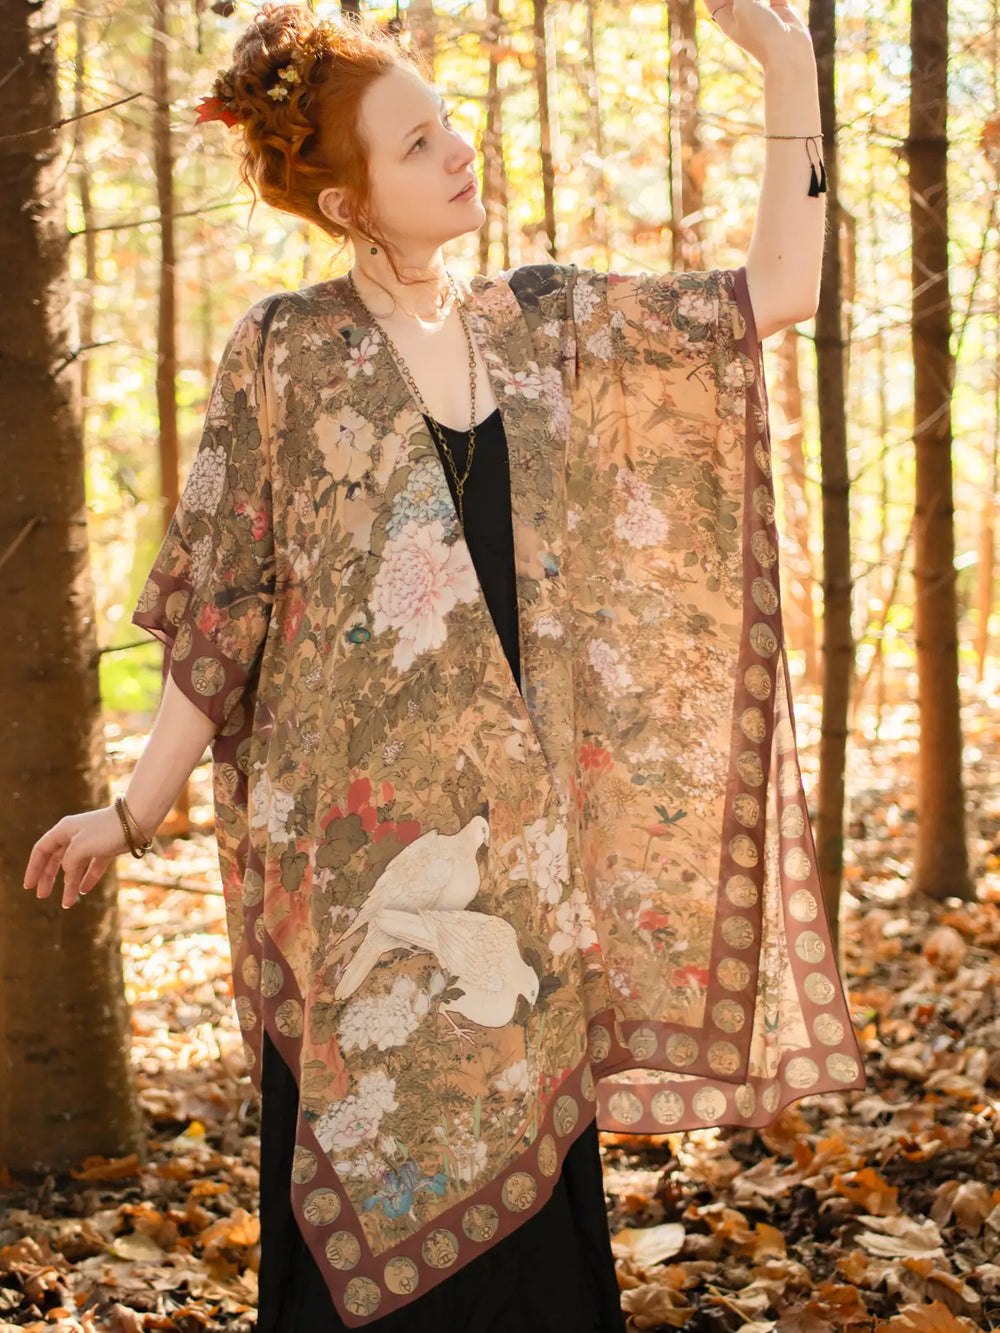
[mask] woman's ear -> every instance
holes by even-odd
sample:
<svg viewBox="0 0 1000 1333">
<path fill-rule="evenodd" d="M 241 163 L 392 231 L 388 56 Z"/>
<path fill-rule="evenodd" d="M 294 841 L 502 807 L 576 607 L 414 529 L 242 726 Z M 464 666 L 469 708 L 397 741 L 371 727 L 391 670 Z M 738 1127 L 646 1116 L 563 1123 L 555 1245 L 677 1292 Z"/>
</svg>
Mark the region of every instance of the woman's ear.
<svg viewBox="0 0 1000 1333">
<path fill-rule="evenodd" d="M 340 187 L 330 187 L 321 191 L 317 199 L 317 205 L 322 213 L 338 226 L 345 227 L 349 225 L 350 220 L 347 214 L 344 192 Z"/>
</svg>

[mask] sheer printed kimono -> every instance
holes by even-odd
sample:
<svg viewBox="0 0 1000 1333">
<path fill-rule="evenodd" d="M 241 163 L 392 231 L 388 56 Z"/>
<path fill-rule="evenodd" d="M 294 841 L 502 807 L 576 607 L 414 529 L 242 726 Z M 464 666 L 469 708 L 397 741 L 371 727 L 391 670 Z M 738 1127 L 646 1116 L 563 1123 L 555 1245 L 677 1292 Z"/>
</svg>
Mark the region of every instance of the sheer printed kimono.
<svg viewBox="0 0 1000 1333">
<path fill-rule="evenodd" d="M 291 1185 L 293 1209 L 345 1324 L 361 1327 L 419 1297 L 534 1214 L 550 1194 L 568 1147 L 596 1115 L 600 1128 L 658 1133 L 720 1124 L 765 1125 L 795 1097 L 864 1086 L 862 1068 L 823 910 L 796 750 L 781 629 L 766 393 L 744 269 L 632 277 L 545 264 L 474 279 L 465 292 L 471 327 L 489 370 L 509 444 L 521 673 L 515 683 L 477 579 L 436 448 L 381 335 L 339 278 L 257 302 L 236 325 L 220 364 L 199 449 L 134 618 L 171 648 L 167 670 L 220 729 L 213 743 L 216 824 L 228 915 L 237 1011 L 255 1084 L 265 1028 L 299 1083 L 300 1109 Z"/>
</svg>

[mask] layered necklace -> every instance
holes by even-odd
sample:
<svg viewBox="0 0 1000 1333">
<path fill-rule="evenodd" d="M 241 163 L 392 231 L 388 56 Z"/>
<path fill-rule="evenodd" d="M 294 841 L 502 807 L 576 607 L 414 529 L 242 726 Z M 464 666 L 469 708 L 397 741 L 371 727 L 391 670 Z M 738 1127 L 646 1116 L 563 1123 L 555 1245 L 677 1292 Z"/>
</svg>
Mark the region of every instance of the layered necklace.
<svg viewBox="0 0 1000 1333">
<path fill-rule="evenodd" d="M 353 274 L 349 272 L 347 278 L 354 297 L 368 316 L 378 327 L 421 413 L 428 421 L 454 478 L 458 501 L 457 505 L 460 522 L 464 530 L 463 498 L 464 487 L 470 473 L 475 445 L 476 409 L 476 372 L 475 349 L 467 318 L 452 275 L 447 273 L 453 298 L 465 334 L 469 356 L 471 412 L 468 452 L 464 474 L 459 477 L 451 450 L 437 422 L 427 410 L 410 370 L 384 327 L 376 318 L 360 294 L 354 281 Z"/>
</svg>

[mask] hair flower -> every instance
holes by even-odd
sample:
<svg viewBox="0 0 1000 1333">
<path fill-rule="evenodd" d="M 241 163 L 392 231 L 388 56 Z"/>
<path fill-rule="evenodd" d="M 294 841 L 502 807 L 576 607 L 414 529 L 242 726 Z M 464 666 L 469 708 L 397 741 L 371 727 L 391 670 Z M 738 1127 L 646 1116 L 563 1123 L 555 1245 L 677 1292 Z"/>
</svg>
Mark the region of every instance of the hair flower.
<svg viewBox="0 0 1000 1333">
<path fill-rule="evenodd" d="M 289 83 L 296 84 L 301 82 L 301 78 L 299 72 L 294 66 L 291 65 L 281 69 L 278 72 L 279 77 Z"/>
<path fill-rule="evenodd" d="M 285 99 L 288 95 L 288 89 L 283 85 L 278 84 L 268 90 L 268 95 L 275 100 Z"/>
<path fill-rule="evenodd" d="M 215 96 L 207 96 L 201 98 L 198 104 L 198 115 L 195 123 L 199 124 L 215 120 L 222 120 L 228 127 L 238 124 L 239 120 L 235 113 L 219 98 Z"/>
</svg>

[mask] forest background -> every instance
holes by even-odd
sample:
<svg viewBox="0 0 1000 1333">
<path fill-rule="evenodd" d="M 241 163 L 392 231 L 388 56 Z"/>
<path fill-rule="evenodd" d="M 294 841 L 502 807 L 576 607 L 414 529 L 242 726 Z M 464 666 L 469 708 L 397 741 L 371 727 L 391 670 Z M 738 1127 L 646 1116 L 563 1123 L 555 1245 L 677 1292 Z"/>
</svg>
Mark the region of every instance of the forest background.
<svg viewBox="0 0 1000 1333">
<path fill-rule="evenodd" d="M 956 1254 L 993 1219 L 992 1245 L 973 1257 L 988 1268 L 1000 1253 L 1000 1169 L 977 1158 L 981 1191 L 957 1215 L 953 1174 L 933 1182 L 937 1193 L 901 1199 L 887 1160 L 921 1161 L 920 1134 L 945 1132 L 949 1149 L 961 1151 L 990 1125 L 1000 1062 L 989 988 L 999 982 L 994 637 L 1000 628 L 993 598 L 998 454 L 1000 454 L 1000 0 L 815 0 L 799 7 L 837 39 L 823 55 L 830 89 L 835 85 L 835 124 L 827 117 L 827 159 L 837 143 L 828 249 L 840 261 L 824 316 L 764 343 L 782 537 L 782 584 L 808 782 L 814 797 L 823 745 L 849 733 L 847 808 L 832 802 L 838 822 L 847 816 L 845 957 L 870 1068 L 879 1076 L 853 1128 L 895 1129 L 891 1108 L 930 1074 L 947 1104 L 912 1113 L 905 1131 L 860 1148 L 850 1125 L 825 1107 L 824 1127 L 844 1125 L 838 1148 L 824 1150 L 818 1122 L 791 1117 L 754 1148 L 797 1163 L 781 1187 L 721 1197 L 753 1157 L 695 1135 L 694 1147 L 668 1143 L 657 1165 L 658 1187 L 620 1181 L 622 1210 L 644 1224 L 680 1214 L 697 1189 L 718 1191 L 698 1208 L 746 1261 L 775 1259 L 779 1247 L 759 1224 L 742 1233 L 733 1206 L 798 1198 L 798 1224 L 815 1220 L 795 1191 L 827 1170 L 829 1191 L 896 1237 L 868 1254 L 938 1264 L 896 1280 L 895 1296 L 942 1301 L 961 1318 L 999 1309 L 1000 1270 L 970 1286 L 973 1259 Z M 79 369 L 89 575 L 67 583 L 75 613 L 90 615 L 99 666 L 101 738 L 122 788 L 160 692 L 161 649 L 128 621 L 192 460 L 218 356 L 236 320 L 259 297 L 344 271 L 327 237 L 260 205 L 251 219 L 222 123 L 195 125 L 196 104 L 229 54 L 253 7 L 228 0 L 96 0 L 53 17 L 52 0 L 41 6 L 55 30 L 55 115 L 60 133 L 51 197 L 62 203 L 73 315 L 68 355 Z M 485 229 L 449 246 L 449 262 L 462 275 L 554 259 L 623 272 L 731 268 L 744 263 L 764 161 L 762 76 L 690 0 L 626 5 L 615 0 L 480 0 L 363 7 L 431 59 L 456 123 L 482 150 Z M 945 33 L 951 381 L 940 392 L 951 434 L 937 443 L 954 485 L 954 557 L 936 582 L 955 588 L 952 683 L 960 686 L 967 728 L 943 726 L 957 763 L 963 761 L 976 903 L 938 907 L 906 899 L 920 784 L 916 612 L 922 507 L 917 502 L 914 301 L 944 273 L 930 269 L 915 282 L 911 41 L 917 18 Z M 44 1031 L 52 1043 L 37 1056 L 35 1106 L 67 1098 L 79 1109 L 49 1162 L 71 1161 L 85 1143 L 125 1165 L 100 1164 L 85 1179 L 110 1181 L 146 1159 L 120 1058 L 123 1011 L 114 999 L 119 918 L 108 894 L 77 910 L 94 914 L 88 925 L 27 927 L 6 857 L 72 807 L 48 809 L 73 783 L 39 782 L 19 808 L 39 827 L 0 834 L 0 1061 L 13 1068 Z M 246 1128 L 222 975 L 208 974 L 169 948 L 183 933 L 150 934 L 149 922 L 178 926 L 174 893 L 202 882 L 208 898 L 191 904 L 187 927 L 224 942 L 213 902 L 205 775 L 180 805 L 173 833 L 194 830 L 194 858 L 152 871 L 143 887 L 125 888 L 127 996 L 147 1118 L 212 1121 L 212 1100 Z M 639 1327 L 684 1325 L 683 1281 L 645 1280 L 661 1256 L 626 1254 L 623 1284 Z M 212 1016 L 204 1050 L 182 1041 L 184 1074 L 223 1070 L 223 1091 L 194 1094 L 176 1067 L 166 1072 L 173 1035 L 158 1030 L 154 1050 L 141 1013 L 161 966 L 158 1023 L 190 1028 L 177 1006 Z M 820 357 L 843 343 L 845 481 L 831 475 Z M 0 1186 L 3 1163 L 31 1161 L 21 1129 L 31 1121 L 24 1084 L 0 1086 Z M 823 641 L 838 597 L 850 619 L 838 645 L 845 725 L 821 710 Z M 24 1002 L 39 983 L 16 969 L 26 930 L 51 941 L 53 972 L 47 980 L 56 1021 Z M 74 1048 L 73 1011 L 111 1015 L 91 1059 L 59 1071 L 51 1052 Z M 14 560 L 36 521 L 17 518 L 12 493 L 0 500 L 0 561 Z M 831 1293 L 816 1320 L 853 1328 L 894 1308 L 869 1297 L 848 1319 Z M 755 1330 L 809 1327 L 782 1322 L 781 1298 L 737 1306 Z M 17 653 L 0 658 L 0 711 L 7 738 L 20 715 L 10 685 Z M 844 1249 L 838 1280 L 885 1289 L 887 1279 Z M 219 1234 L 245 1262 L 254 1234 L 239 1207 Z M 928 1225 L 965 1229 L 947 1260 Z M 0 100 L 16 87 L 17 59 L 0 65 Z M 11 1273 L 48 1259 L 0 1252 Z M 99 793 L 104 755 L 81 783 Z M 944 698 L 924 689 L 924 725 Z M 9 748 L 11 786 L 30 787 Z M 838 578 L 823 561 L 836 546 L 845 554 Z M 906 949 L 930 972 L 900 973 Z M 245 1179 L 221 1200 L 251 1202 Z M 141 886 L 140 868 L 119 866 L 125 884 Z M 951 534 L 951 490 L 939 500 Z M 898 1325 L 952 1333 L 947 1323 Z M 33 741 L 54 744 L 54 722 Z"/>
</svg>

